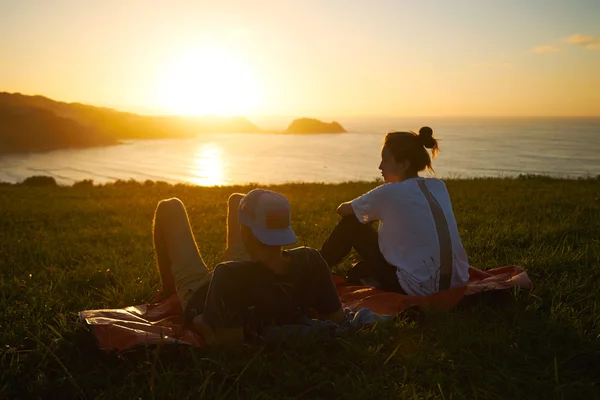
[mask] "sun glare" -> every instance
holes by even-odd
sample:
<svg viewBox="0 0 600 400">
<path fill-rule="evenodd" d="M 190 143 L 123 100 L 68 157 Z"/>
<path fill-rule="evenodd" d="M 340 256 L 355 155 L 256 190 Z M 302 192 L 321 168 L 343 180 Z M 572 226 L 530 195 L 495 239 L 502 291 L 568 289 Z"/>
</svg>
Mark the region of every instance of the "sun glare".
<svg viewBox="0 0 600 400">
<path fill-rule="evenodd" d="M 217 145 L 213 143 L 208 143 L 201 146 L 196 153 L 190 171 L 193 176 L 190 180 L 192 183 L 203 186 L 208 186 L 221 185 L 225 183 L 223 169 L 223 164 L 221 148 Z"/>
<path fill-rule="evenodd" d="M 213 46 L 203 48 L 197 51 L 188 53 L 174 60 L 166 72 L 165 87 L 163 91 L 163 107 L 167 109 L 172 113 L 186 115 L 244 115 L 256 109 L 260 102 L 260 89 L 255 76 L 247 64 L 233 54 L 218 47 Z"/>
</svg>

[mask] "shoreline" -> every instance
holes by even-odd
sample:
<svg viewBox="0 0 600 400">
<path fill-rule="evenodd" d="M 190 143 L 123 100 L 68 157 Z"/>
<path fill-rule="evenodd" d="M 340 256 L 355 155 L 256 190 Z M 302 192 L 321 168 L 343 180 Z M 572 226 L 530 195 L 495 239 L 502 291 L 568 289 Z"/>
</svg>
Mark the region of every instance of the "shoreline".
<svg viewBox="0 0 600 400">
<path fill-rule="evenodd" d="M 22 181 L 18 182 L 8 182 L 0 180 L 0 187 L 43 187 L 70 188 L 85 187 L 89 188 L 96 187 L 121 187 L 125 186 L 140 187 L 152 187 L 179 188 L 183 187 L 190 188 L 218 189 L 227 188 L 252 187 L 278 187 L 311 185 L 320 186 L 361 185 L 380 185 L 384 183 L 381 179 L 369 180 L 351 180 L 340 182 L 306 181 L 292 181 L 280 183 L 269 183 L 251 182 L 239 184 L 213 185 L 200 185 L 187 182 L 180 182 L 174 183 L 158 180 L 137 180 L 133 179 L 123 180 L 119 179 L 111 182 L 100 183 L 96 182 L 92 179 L 86 179 L 77 181 L 70 185 L 61 184 L 57 183 L 54 177 L 43 175 L 34 175 L 26 178 Z M 446 182 L 499 181 L 497 182 L 530 180 L 541 181 L 565 182 L 576 181 L 593 181 L 600 180 L 600 175 L 581 177 L 557 177 L 549 175 L 527 174 L 519 174 L 518 176 L 494 177 L 438 178 Z"/>
<path fill-rule="evenodd" d="M 193 135 L 178 137 L 165 137 L 143 138 L 118 138 L 116 143 L 91 145 L 85 146 L 69 146 L 52 148 L 40 150 L 9 151 L 5 152 L 0 150 L 0 159 L 3 157 L 32 155 L 48 153 L 55 151 L 68 150 L 80 150 L 118 146 L 125 144 L 130 141 L 151 141 L 174 140 L 181 140 L 192 139 L 208 135 L 277 135 L 288 136 L 292 135 L 307 136 L 338 135 L 342 135 L 352 133 L 351 131 L 339 132 L 306 132 L 302 133 L 296 132 L 287 132 L 284 130 L 264 130 L 257 132 L 203 132 Z"/>
</svg>

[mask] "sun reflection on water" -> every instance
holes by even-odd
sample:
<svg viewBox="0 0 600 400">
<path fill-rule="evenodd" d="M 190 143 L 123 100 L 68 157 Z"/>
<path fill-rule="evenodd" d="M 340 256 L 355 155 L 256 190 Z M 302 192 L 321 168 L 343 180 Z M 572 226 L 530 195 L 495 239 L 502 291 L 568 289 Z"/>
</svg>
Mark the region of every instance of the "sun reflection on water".
<svg viewBox="0 0 600 400">
<path fill-rule="evenodd" d="M 192 183 L 203 186 L 212 186 L 225 184 L 223 169 L 222 149 L 216 143 L 207 143 L 202 145 L 196 153 L 194 157 L 193 165 L 190 168 L 190 173 L 194 176 L 189 179 Z"/>
</svg>

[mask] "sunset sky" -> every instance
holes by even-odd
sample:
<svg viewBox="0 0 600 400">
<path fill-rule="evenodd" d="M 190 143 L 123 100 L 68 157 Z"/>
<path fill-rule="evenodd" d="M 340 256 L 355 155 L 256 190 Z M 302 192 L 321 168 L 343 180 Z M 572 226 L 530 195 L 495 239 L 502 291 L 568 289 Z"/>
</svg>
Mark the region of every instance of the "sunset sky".
<svg viewBox="0 0 600 400">
<path fill-rule="evenodd" d="M 600 115 L 600 0 L 467 1 L 337 0 L 268 1 L 252 0 L 228 1 L 121 1 L 0 0 L 0 91 L 40 94 L 62 101 L 75 101 L 143 113 L 222 114 L 312 116 L 563 116 Z"/>
</svg>

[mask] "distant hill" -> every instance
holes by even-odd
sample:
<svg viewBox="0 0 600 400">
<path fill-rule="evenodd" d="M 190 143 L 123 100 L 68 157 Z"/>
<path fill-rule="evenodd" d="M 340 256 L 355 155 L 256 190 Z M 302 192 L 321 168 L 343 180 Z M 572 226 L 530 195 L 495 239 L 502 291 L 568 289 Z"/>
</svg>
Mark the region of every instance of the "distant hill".
<svg viewBox="0 0 600 400">
<path fill-rule="evenodd" d="M 202 117 L 160 116 L 145 116 L 126 112 L 122 112 L 103 107 L 98 107 L 77 103 L 58 102 L 42 96 L 29 96 L 16 93 L 0 93 L 0 107 L 7 105 L 39 108 L 51 111 L 58 116 L 71 119 L 85 126 L 92 126 L 118 139 L 145 139 L 183 137 L 190 137 L 200 133 L 229 133 L 233 132 L 246 133 L 256 133 L 261 132 L 259 128 L 243 117 L 222 117 L 218 116 Z"/>
<path fill-rule="evenodd" d="M 222 117 L 218 116 L 200 117 L 166 116 L 145 116 L 77 103 L 60 102 L 41 96 L 32 96 L 0 92 L 0 153 L 26 152 L 43 151 L 62 148 L 99 146 L 119 143 L 119 139 L 147 139 L 191 137 L 203 133 L 258 133 L 262 131 L 244 117 Z"/>
<path fill-rule="evenodd" d="M 77 148 L 117 144 L 119 140 L 93 127 L 85 126 L 71 119 L 57 116 L 51 111 L 38 108 L 16 106 L 0 105 L 0 154 L 26 152 L 45 151 L 63 148 Z"/>
<path fill-rule="evenodd" d="M 343 133 L 347 132 L 339 123 L 334 121 L 330 123 L 323 122 L 317 119 L 309 118 L 301 118 L 293 121 L 286 130 L 285 132 L 295 134 L 301 134 L 330 133 Z"/>
<path fill-rule="evenodd" d="M 0 154 L 23 152 L 44 151 L 63 148 L 99 146 L 116 144 L 123 139 L 187 138 L 204 133 L 265 133 L 254 124 L 243 117 L 204 116 L 200 117 L 170 116 L 146 116 L 78 103 L 68 103 L 56 101 L 40 95 L 31 96 L 15 93 L 0 92 Z M 327 123 L 311 118 L 295 119 L 284 132 L 292 134 L 333 133 L 347 132 L 338 122 Z"/>
</svg>

